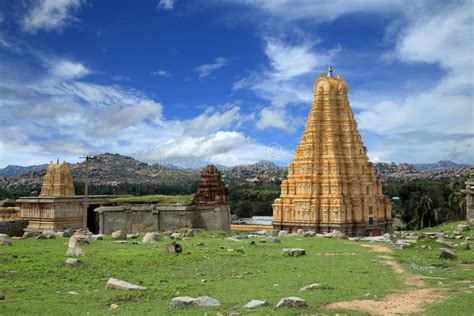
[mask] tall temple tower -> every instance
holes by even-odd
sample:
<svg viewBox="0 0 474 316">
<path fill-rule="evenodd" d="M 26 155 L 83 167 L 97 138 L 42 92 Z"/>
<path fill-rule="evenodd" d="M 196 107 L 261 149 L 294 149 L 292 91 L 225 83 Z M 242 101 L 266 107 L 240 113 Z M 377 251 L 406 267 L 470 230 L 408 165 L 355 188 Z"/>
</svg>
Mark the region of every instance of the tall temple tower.
<svg viewBox="0 0 474 316">
<path fill-rule="evenodd" d="M 282 181 L 280 197 L 275 200 L 273 206 L 273 224 L 276 229 L 294 230 L 299 228 L 310 229 L 320 232 L 340 231 L 351 236 L 379 235 L 391 231 L 391 205 L 389 199 L 383 196 L 381 180 L 376 179 L 373 164 L 368 160 L 367 151 L 362 142 L 353 113 L 348 102 L 348 85 L 339 75 L 334 79 L 331 66 L 327 75 L 321 72 L 314 84 L 314 98 L 302 138 L 293 160 L 288 166 L 288 178 Z"/>
<path fill-rule="evenodd" d="M 40 196 L 46 197 L 69 196 L 75 196 L 71 171 L 66 161 L 61 164 L 58 159 L 58 162 L 49 164 L 44 178 L 41 190 Z"/>
</svg>

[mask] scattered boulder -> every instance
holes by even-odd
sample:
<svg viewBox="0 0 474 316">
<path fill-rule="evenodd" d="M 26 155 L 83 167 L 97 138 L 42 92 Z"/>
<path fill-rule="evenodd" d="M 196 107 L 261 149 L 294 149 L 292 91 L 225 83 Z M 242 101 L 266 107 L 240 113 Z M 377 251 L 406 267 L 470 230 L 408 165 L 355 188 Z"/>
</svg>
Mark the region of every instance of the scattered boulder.
<svg viewBox="0 0 474 316">
<path fill-rule="evenodd" d="M 458 230 L 456 231 L 462 232 L 469 231 L 470 229 L 469 225 L 465 224 L 459 224 L 456 229 Z"/>
<path fill-rule="evenodd" d="M 113 239 L 118 240 L 125 240 L 127 237 L 126 233 L 124 231 L 120 230 L 116 231 L 114 231 L 111 235 Z"/>
<path fill-rule="evenodd" d="M 41 235 L 45 237 L 47 239 L 52 239 L 56 237 L 56 235 L 54 231 L 43 231 Z"/>
<path fill-rule="evenodd" d="M 347 239 L 347 236 L 343 233 L 337 230 L 333 230 L 331 233 L 332 237 L 336 239 Z"/>
<path fill-rule="evenodd" d="M 55 237 L 60 238 L 64 237 L 64 232 L 60 231 L 59 231 L 55 233 Z"/>
<path fill-rule="evenodd" d="M 454 244 L 451 243 L 444 240 L 445 239 L 440 238 L 436 240 L 436 244 L 437 243 L 445 247 L 452 249 L 454 248 Z"/>
<path fill-rule="evenodd" d="M 160 240 L 160 237 L 158 233 L 152 232 L 147 232 L 143 238 L 143 243 L 152 243 L 157 241 Z"/>
<path fill-rule="evenodd" d="M 177 242 L 173 242 L 167 245 L 166 246 L 167 251 L 173 253 L 181 253 L 183 250 L 181 245 L 176 243 Z"/>
<path fill-rule="evenodd" d="M 258 308 L 259 307 L 268 305 L 268 302 L 264 300 L 259 300 L 253 299 L 245 305 L 242 307 L 250 309 Z"/>
<path fill-rule="evenodd" d="M 194 304 L 195 298 L 186 296 L 182 296 L 184 297 L 176 297 L 171 300 L 169 306 L 171 308 L 178 308 L 191 306 Z"/>
<path fill-rule="evenodd" d="M 432 239 L 442 239 L 444 237 L 444 233 L 440 232 L 424 232 L 426 233 L 422 233 L 421 237 L 423 238 Z"/>
<path fill-rule="evenodd" d="M 84 256 L 85 254 L 85 253 L 79 246 L 76 246 L 72 247 L 68 247 L 68 249 L 66 255 L 72 257 L 80 256 Z"/>
<path fill-rule="evenodd" d="M 314 237 L 316 234 L 316 232 L 311 230 L 307 231 L 306 230 L 303 234 L 304 237 Z"/>
<path fill-rule="evenodd" d="M 298 297 L 288 297 L 286 298 L 282 298 L 278 303 L 276 306 L 277 307 L 303 307 L 307 306 L 305 300 Z"/>
<path fill-rule="evenodd" d="M 288 231 L 284 230 L 282 230 L 278 232 L 278 237 L 281 237 L 288 236 Z"/>
<path fill-rule="evenodd" d="M 236 242 L 241 242 L 241 240 L 235 237 L 227 237 L 226 240 Z"/>
<path fill-rule="evenodd" d="M 470 247 L 470 243 L 466 242 L 462 242 L 464 243 L 460 243 L 459 246 L 462 250 L 468 250 L 472 249 Z"/>
<path fill-rule="evenodd" d="M 393 237 L 390 233 L 385 233 L 385 234 L 381 236 L 385 239 L 391 240 Z"/>
<path fill-rule="evenodd" d="M 98 234 L 94 235 L 90 238 L 95 241 L 99 240 L 103 240 L 105 236 L 104 234 Z"/>
<path fill-rule="evenodd" d="M 305 249 L 299 248 L 284 248 L 282 251 L 283 254 L 290 256 L 302 256 L 306 254 L 305 251 Z"/>
<path fill-rule="evenodd" d="M 107 281 L 106 285 L 106 289 L 113 289 L 132 290 L 146 290 L 146 288 L 144 287 L 132 284 L 125 281 L 113 278 L 111 278 Z"/>
<path fill-rule="evenodd" d="M 219 301 L 215 299 L 208 296 L 203 296 L 196 298 L 194 302 L 194 305 L 201 306 L 218 306 L 220 305 Z"/>
<path fill-rule="evenodd" d="M 440 253 L 439 257 L 445 259 L 455 259 L 456 257 L 455 253 L 450 250 L 451 249 L 444 248 L 440 248 Z"/>
<path fill-rule="evenodd" d="M 183 236 L 183 234 L 175 232 L 176 233 L 172 233 L 170 236 L 170 238 L 172 238 L 176 240 L 182 240 Z"/>
<path fill-rule="evenodd" d="M 194 237 L 195 235 L 195 231 L 191 229 L 188 229 L 185 233 L 184 237 L 189 238 Z"/>
<path fill-rule="evenodd" d="M 11 240 L 8 235 L 4 234 L 0 234 L 0 245 L 9 246 L 11 246 L 12 245 Z"/>
<path fill-rule="evenodd" d="M 45 236 L 42 234 L 38 235 L 37 235 L 35 239 L 39 239 L 37 240 L 43 239 L 47 239 L 46 236 Z"/>
<path fill-rule="evenodd" d="M 177 308 L 193 306 L 218 306 L 221 304 L 217 300 L 207 296 L 204 296 L 196 298 L 185 296 L 181 297 L 177 297 L 173 298 L 170 302 L 170 308 Z"/>
<path fill-rule="evenodd" d="M 278 239 L 272 236 L 269 236 L 264 239 L 266 242 L 275 243 L 280 243 L 282 242 Z"/>
<path fill-rule="evenodd" d="M 26 238 L 35 237 L 41 234 L 40 232 L 34 231 L 26 231 L 25 233 L 24 231 L 23 238 Z"/>
<path fill-rule="evenodd" d="M 127 234 L 126 237 L 128 239 L 135 239 L 139 238 L 140 234 L 139 236 L 139 233 L 134 233 L 132 234 Z"/>
<path fill-rule="evenodd" d="M 304 291 L 309 290 L 319 289 L 321 288 L 321 284 L 317 283 L 313 283 L 313 284 L 308 285 L 301 288 L 300 287 L 300 291 Z"/>
<path fill-rule="evenodd" d="M 296 234 L 298 237 L 303 237 L 304 233 L 304 230 L 302 229 L 297 229 Z"/>
<path fill-rule="evenodd" d="M 256 231 L 254 234 L 262 236 L 268 235 L 268 232 L 263 230 L 258 230 L 260 231 Z"/>
<path fill-rule="evenodd" d="M 65 264 L 68 265 L 76 265 L 78 263 L 78 259 L 71 258 L 67 258 L 65 261 Z"/>
<path fill-rule="evenodd" d="M 68 228 L 69 229 L 65 229 L 63 233 L 63 237 L 70 237 L 74 234 L 73 233 L 72 229 Z"/>
</svg>

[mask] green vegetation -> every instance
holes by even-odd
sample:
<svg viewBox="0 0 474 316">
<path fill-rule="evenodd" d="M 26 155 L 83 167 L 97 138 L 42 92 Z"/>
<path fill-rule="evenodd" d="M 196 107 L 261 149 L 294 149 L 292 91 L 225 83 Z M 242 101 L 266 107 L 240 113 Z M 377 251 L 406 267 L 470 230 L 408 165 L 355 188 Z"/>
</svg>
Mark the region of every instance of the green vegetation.
<svg viewBox="0 0 474 316">
<path fill-rule="evenodd" d="M 272 183 L 255 185 L 249 184 L 234 184 L 229 186 L 230 200 L 230 206 L 232 213 L 236 214 L 239 218 L 251 217 L 255 215 L 261 215 L 272 216 L 272 203 L 280 194 L 280 187 L 279 183 Z"/>
<path fill-rule="evenodd" d="M 77 266 L 64 266 L 67 239 L 39 240 L 33 239 L 13 240 L 13 246 L 0 248 L 0 294 L 5 295 L 5 300 L 0 301 L 0 315 L 42 314 L 53 315 L 75 313 L 97 315 L 116 313 L 124 314 L 185 315 L 235 311 L 243 314 L 264 315 L 272 314 L 291 315 L 295 313 L 340 313 L 344 310 L 325 310 L 324 305 L 332 302 L 359 299 L 382 299 L 392 293 L 409 290 L 400 275 L 396 273 L 378 257 L 382 254 L 372 252 L 355 242 L 317 238 L 281 238 L 282 244 L 264 243 L 257 242 L 252 246 L 248 238 L 238 242 L 227 241 L 225 233 L 200 231 L 193 239 L 179 241 L 184 250 L 182 254 L 173 254 L 165 252 L 165 245 L 171 241 L 167 238 L 154 244 L 133 243 L 129 240 L 126 244 L 115 243 L 109 237 L 82 247 L 86 253 Z M 447 300 L 428 306 L 430 314 L 468 315 L 473 309 L 472 291 L 467 286 L 474 283 L 474 251 L 453 250 L 460 256 L 452 261 L 437 258 L 439 245 L 431 240 L 419 240 L 415 245 L 403 250 L 395 250 L 391 254 L 408 271 L 426 276 L 427 287 L 443 288 Z M 167 305 L 174 296 L 196 296 L 208 295 L 220 301 L 221 307 L 195 307 L 179 310 L 170 310 Z M 110 276 L 147 287 L 146 291 L 140 292 L 113 290 L 105 290 L 105 284 Z M 278 309 L 274 307 L 281 297 L 298 296 L 305 299 L 309 306 L 301 309 Z M 241 307 L 252 299 L 266 299 L 271 305 L 250 313 Z M 281 248 L 300 247 L 306 249 L 308 255 L 300 257 L 286 257 L 281 254 Z M 321 283 L 323 288 L 311 291 L 300 292 L 299 288 L 312 283 Z M 110 304 L 118 304 L 118 309 L 110 311 Z M 452 226 L 444 226 L 445 231 L 452 231 Z M 236 248 L 242 251 L 228 251 Z M 78 294 L 69 294 L 70 290 Z"/>
<path fill-rule="evenodd" d="M 109 201 L 116 204 L 130 204 L 151 203 L 157 203 L 165 205 L 178 204 L 176 203 L 184 204 L 188 204 L 192 203 L 194 195 L 190 194 L 191 195 L 157 195 L 135 196 L 125 196 L 114 198 Z"/>
</svg>

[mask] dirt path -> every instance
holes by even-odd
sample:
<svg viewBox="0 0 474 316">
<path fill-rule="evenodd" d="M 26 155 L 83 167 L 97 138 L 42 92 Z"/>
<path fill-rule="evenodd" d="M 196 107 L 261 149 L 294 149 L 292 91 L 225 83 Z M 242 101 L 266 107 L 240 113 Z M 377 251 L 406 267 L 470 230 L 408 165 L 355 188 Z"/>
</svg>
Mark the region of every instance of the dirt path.
<svg viewBox="0 0 474 316">
<path fill-rule="evenodd" d="M 393 257 L 385 255 L 379 256 L 383 263 L 391 267 L 395 273 L 402 275 L 405 284 L 413 288 L 403 293 L 391 294 L 381 301 L 369 300 L 359 300 L 336 302 L 325 306 L 332 309 L 337 308 L 350 309 L 354 309 L 373 314 L 391 315 L 415 313 L 421 313 L 425 311 L 425 304 L 437 302 L 445 298 L 440 289 L 430 288 L 425 288 L 425 283 L 421 277 L 407 272 L 395 261 Z M 375 244 L 365 244 L 361 246 L 372 249 L 370 251 L 381 253 L 389 253 L 393 251 L 386 246 Z"/>
</svg>

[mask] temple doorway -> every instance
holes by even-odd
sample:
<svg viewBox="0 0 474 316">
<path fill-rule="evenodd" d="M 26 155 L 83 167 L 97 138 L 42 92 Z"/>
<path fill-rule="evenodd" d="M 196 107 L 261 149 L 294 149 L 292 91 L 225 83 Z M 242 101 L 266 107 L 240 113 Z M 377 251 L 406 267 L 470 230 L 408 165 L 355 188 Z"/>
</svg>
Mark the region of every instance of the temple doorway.
<svg viewBox="0 0 474 316">
<path fill-rule="evenodd" d="M 99 218 L 98 213 L 94 211 L 96 208 L 100 206 L 101 205 L 89 205 L 87 209 L 87 226 L 90 232 L 94 234 L 98 234 L 99 232 Z"/>
</svg>

